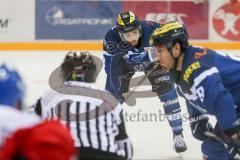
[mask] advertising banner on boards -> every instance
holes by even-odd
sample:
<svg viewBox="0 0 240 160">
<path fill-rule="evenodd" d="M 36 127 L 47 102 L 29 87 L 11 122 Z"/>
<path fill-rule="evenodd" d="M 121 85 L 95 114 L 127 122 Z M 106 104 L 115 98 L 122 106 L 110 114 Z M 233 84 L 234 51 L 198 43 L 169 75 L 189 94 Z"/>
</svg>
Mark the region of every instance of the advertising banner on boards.
<svg viewBox="0 0 240 160">
<path fill-rule="evenodd" d="M 36 39 L 43 39 L 82 40 L 102 40 L 106 32 L 115 25 L 117 14 L 123 11 L 131 10 L 136 13 L 137 16 L 142 19 L 163 23 L 170 21 L 177 20 L 187 25 L 190 34 L 190 38 L 194 40 L 207 40 L 209 36 L 209 3 L 194 3 L 190 1 L 118 1 L 72 1 L 54 0 L 48 1 L 36 0 L 36 29 L 35 33 Z"/>
<path fill-rule="evenodd" d="M 217 33 L 217 35 L 221 37 L 223 40 L 238 41 L 240 40 L 240 1 L 237 1 L 233 3 L 229 2 L 222 3 L 222 4 L 213 9 L 213 13 L 212 17 L 210 17 L 212 23 L 213 29 L 212 33 L 213 32 Z"/>
<path fill-rule="evenodd" d="M 74 40 L 80 40 L 103 39 L 105 33 L 115 25 L 115 20 L 118 13 L 122 11 L 122 7 L 121 2 L 109 1 L 68 1 L 54 0 L 48 1 L 36 0 L 36 31 L 35 33 L 36 39 L 51 39 Z"/>
<path fill-rule="evenodd" d="M 205 40 L 208 39 L 209 32 L 208 28 L 209 24 L 208 25 L 209 9 L 209 3 L 194 3 L 190 1 L 143 1 L 139 2 L 135 1 L 124 1 L 123 4 L 123 8 L 126 10 L 131 10 L 137 14 L 141 19 L 144 19 L 157 22 L 160 23 L 164 23 L 177 20 L 186 25 L 190 35 L 190 38 L 194 40 L 199 39 Z"/>
<path fill-rule="evenodd" d="M 30 0 L 19 1 L 11 0 L 9 1 L 1 1 L 0 4 L 0 42 L 19 42 L 33 41 L 34 39 L 34 32 L 35 28 L 34 25 L 35 20 L 34 19 L 34 1 Z"/>
</svg>

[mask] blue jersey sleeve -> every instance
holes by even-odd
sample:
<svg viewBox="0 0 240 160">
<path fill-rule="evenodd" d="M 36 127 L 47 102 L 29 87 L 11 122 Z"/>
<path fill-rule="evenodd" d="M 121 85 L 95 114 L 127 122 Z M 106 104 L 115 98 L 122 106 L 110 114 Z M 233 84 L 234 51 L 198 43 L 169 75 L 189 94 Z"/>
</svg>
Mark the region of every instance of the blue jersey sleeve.
<svg viewBox="0 0 240 160">
<path fill-rule="evenodd" d="M 113 54 L 114 55 L 119 54 L 123 55 L 127 53 L 132 48 L 131 44 L 125 41 L 122 41 L 122 40 L 116 28 L 113 28 L 107 32 L 104 38 L 103 45 L 103 50 L 109 53 L 109 54 Z"/>
<path fill-rule="evenodd" d="M 105 73 L 107 73 L 106 90 L 110 91 L 117 99 L 123 99 L 122 93 L 123 83 L 123 67 L 121 62 L 122 58 L 117 55 L 109 55 L 112 57 L 107 57 L 107 59 L 105 54 L 105 61 L 109 61 L 108 62 L 105 66 L 109 70 Z"/>
<path fill-rule="evenodd" d="M 192 85 L 190 89 L 191 95 L 189 95 L 188 99 L 195 101 L 195 104 L 198 104 L 207 111 L 207 113 L 217 116 L 216 117 L 220 127 L 225 130 L 225 129 L 229 129 L 235 127 L 234 125 L 237 119 L 237 115 L 236 114 L 234 101 L 231 94 L 229 92 L 224 86 L 221 80 L 218 69 L 215 67 L 205 67 L 203 66 L 193 74 L 191 80 L 192 78 Z"/>
<path fill-rule="evenodd" d="M 187 110 L 189 115 L 190 122 L 196 120 L 200 117 L 204 115 L 206 114 L 203 112 L 202 112 L 195 107 L 195 105 L 188 101 L 186 101 Z"/>
<path fill-rule="evenodd" d="M 125 65 L 125 61 L 122 56 L 126 53 L 127 44 L 123 42 L 121 42 L 121 40 L 117 33 L 114 29 L 112 29 L 106 34 L 103 45 L 104 50 L 103 54 L 105 67 L 104 65 L 104 67 L 107 77 L 106 85 L 105 89 L 109 91 L 118 99 L 123 99 L 122 93 L 123 83 L 123 77 Z"/>
</svg>

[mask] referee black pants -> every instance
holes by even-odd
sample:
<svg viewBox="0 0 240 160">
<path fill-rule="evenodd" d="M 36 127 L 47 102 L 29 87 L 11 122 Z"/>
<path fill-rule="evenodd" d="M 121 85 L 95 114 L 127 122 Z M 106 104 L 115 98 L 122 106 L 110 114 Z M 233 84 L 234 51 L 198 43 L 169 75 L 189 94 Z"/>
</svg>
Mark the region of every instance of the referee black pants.
<svg viewBox="0 0 240 160">
<path fill-rule="evenodd" d="M 77 149 L 79 152 L 79 156 L 78 160 L 126 160 L 125 158 L 120 156 L 115 153 L 106 152 L 104 151 L 98 150 L 91 148 L 77 148 Z"/>
</svg>

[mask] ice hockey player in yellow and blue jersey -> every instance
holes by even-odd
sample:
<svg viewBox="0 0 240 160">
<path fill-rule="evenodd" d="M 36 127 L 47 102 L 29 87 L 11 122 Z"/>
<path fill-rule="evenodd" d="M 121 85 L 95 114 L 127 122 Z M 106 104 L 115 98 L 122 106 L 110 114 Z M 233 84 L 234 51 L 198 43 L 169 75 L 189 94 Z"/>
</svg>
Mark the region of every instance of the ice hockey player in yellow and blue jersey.
<svg viewBox="0 0 240 160">
<path fill-rule="evenodd" d="M 123 94 L 129 91 L 129 83 L 131 79 L 135 72 L 144 72 L 148 78 L 152 86 L 152 90 L 157 93 L 159 98 L 163 103 L 165 114 L 170 117 L 171 116 L 175 118 L 169 118 L 168 120 L 173 132 L 174 148 L 176 152 L 184 152 L 187 148 L 183 138 L 182 131 L 182 122 L 181 111 L 176 90 L 175 90 L 173 81 L 170 79 L 168 71 L 159 65 L 153 70 L 152 69 L 154 68 L 152 56 L 148 54 L 147 49 L 149 49 L 149 38 L 151 34 L 160 24 L 152 22 L 141 20 L 138 19 L 132 11 L 126 11 L 128 12 L 123 12 L 118 15 L 116 26 L 111 29 L 106 33 L 104 41 L 104 49 L 105 69 L 107 76 L 106 86 L 106 90 L 110 91 L 116 98 L 121 103 L 125 102 L 125 98 Z M 147 71 L 152 70 L 151 74 Z"/>
<path fill-rule="evenodd" d="M 163 25 L 156 29 L 151 36 L 150 41 L 151 46 L 156 46 L 156 55 L 161 65 L 167 68 L 177 84 L 179 93 L 182 96 L 186 99 L 188 110 L 192 119 L 191 126 L 193 136 L 198 139 L 203 141 L 202 146 L 202 151 L 205 159 L 210 160 L 226 160 L 239 159 L 240 147 L 240 125 L 239 121 L 240 105 L 240 59 L 233 56 L 220 54 L 215 51 L 209 49 L 191 46 L 188 43 L 188 34 L 185 26 L 177 22 L 171 22 Z M 213 130 L 211 126 L 208 122 L 208 118 L 204 116 L 207 114 L 214 115 L 217 120 L 217 124 Z"/>
</svg>

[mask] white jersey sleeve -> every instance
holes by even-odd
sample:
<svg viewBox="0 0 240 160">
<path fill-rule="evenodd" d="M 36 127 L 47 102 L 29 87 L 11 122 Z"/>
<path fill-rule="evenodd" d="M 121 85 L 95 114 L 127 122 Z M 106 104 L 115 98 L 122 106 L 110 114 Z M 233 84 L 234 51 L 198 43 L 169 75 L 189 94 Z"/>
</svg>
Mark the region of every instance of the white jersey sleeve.
<svg viewBox="0 0 240 160">
<path fill-rule="evenodd" d="M 30 115 L 30 114 L 19 111 L 11 107 L 7 106 L 0 106 L 0 145 L 1 147 L 4 143 L 4 140 L 14 132 L 19 129 L 33 126 L 34 125 L 39 123 L 40 122 L 40 118 L 38 116 L 34 115 Z"/>
</svg>

